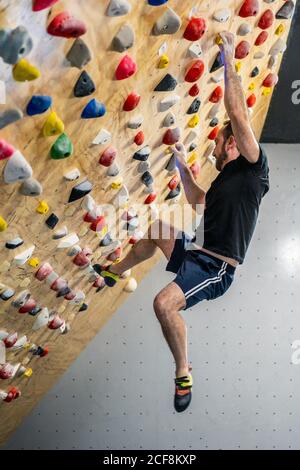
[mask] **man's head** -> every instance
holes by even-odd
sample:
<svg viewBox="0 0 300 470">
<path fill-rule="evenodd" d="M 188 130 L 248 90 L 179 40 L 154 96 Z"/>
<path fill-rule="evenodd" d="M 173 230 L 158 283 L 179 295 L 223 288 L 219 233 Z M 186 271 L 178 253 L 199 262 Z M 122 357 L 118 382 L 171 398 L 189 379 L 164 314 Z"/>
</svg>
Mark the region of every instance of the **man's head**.
<svg viewBox="0 0 300 470">
<path fill-rule="evenodd" d="M 218 171 L 222 171 L 225 165 L 229 162 L 236 159 L 240 154 L 235 138 L 233 134 L 231 123 L 230 120 L 224 124 L 224 126 L 219 132 L 215 140 L 216 146 L 213 155 L 216 159 L 216 167 Z"/>
</svg>

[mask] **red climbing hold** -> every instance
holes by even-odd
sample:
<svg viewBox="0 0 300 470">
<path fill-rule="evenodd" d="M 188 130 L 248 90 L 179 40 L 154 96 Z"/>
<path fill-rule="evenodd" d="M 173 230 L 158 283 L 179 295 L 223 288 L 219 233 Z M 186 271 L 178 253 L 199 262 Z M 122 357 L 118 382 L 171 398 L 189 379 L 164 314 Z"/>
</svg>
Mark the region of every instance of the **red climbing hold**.
<svg viewBox="0 0 300 470">
<path fill-rule="evenodd" d="M 267 29 L 272 26 L 273 23 L 275 19 L 273 11 L 270 9 L 269 9 L 265 11 L 261 17 L 258 23 L 258 27 L 264 30 Z"/>
<path fill-rule="evenodd" d="M 206 30 L 206 23 L 205 19 L 201 18 L 192 18 L 189 22 L 185 30 L 184 34 L 184 38 L 190 41 L 196 41 L 200 39 L 202 37 Z"/>
<path fill-rule="evenodd" d="M 267 87 L 272 87 L 276 85 L 278 81 L 278 75 L 275 73 L 269 73 L 265 79 L 264 80 L 262 86 Z"/>
<path fill-rule="evenodd" d="M 215 140 L 217 136 L 219 131 L 219 127 L 217 125 L 210 133 L 208 137 L 208 139 L 213 140 Z"/>
<path fill-rule="evenodd" d="M 52 320 L 48 323 L 48 328 L 54 330 L 60 328 L 64 323 L 64 321 L 57 313 Z"/>
<path fill-rule="evenodd" d="M 68 286 L 68 282 L 64 279 L 60 277 L 59 277 L 51 284 L 50 289 L 56 291 L 60 291 L 64 289 Z"/>
<path fill-rule="evenodd" d="M 150 193 L 147 197 L 144 202 L 144 204 L 151 204 L 156 199 L 157 195 L 154 191 L 153 193 Z"/>
<path fill-rule="evenodd" d="M 0 139 L 0 160 L 2 160 L 7 159 L 11 157 L 15 151 L 14 147 L 13 147 L 3 139 Z"/>
<path fill-rule="evenodd" d="M 74 17 L 69 13 L 69 12 L 65 11 L 58 14 L 51 22 L 48 26 L 47 30 L 48 34 L 61 37 L 70 38 L 76 38 L 86 33 L 87 30 L 85 24 L 80 20 Z"/>
<path fill-rule="evenodd" d="M 204 72 L 204 62 L 203 64 L 202 60 L 198 60 L 193 63 L 193 64 L 189 69 L 187 73 L 186 72 L 185 81 L 192 83 L 200 79 Z"/>
<path fill-rule="evenodd" d="M 193 97 L 197 96 L 199 94 L 200 90 L 198 85 L 196 84 L 195 84 L 190 88 L 189 93 L 189 95 Z"/>
<path fill-rule="evenodd" d="M 111 253 L 108 255 L 106 259 L 110 261 L 114 262 L 119 258 L 121 257 L 122 253 L 122 248 L 121 246 L 119 247 Z"/>
<path fill-rule="evenodd" d="M 91 223 L 95 221 L 96 219 L 97 218 L 90 213 L 88 212 L 84 215 L 83 220 L 86 222 Z"/>
<path fill-rule="evenodd" d="M 259 10 L 259 1 L 257 0 L 245 0 L 239 12 L 239 16 L 244 18 L 254 16 L 256 16 Z"/>
<path fill-rule="evenodd" d="M 41 281 L 45 280 L 47 276 L 53 272 L 53 268 L 52 267 L 49 263 L 46 262 L 42 264 L 36 273 L 35 276 L 39 281 Z"/>
<path fill-rule="evenodd" d="M 126 111 L 130 111 L 135 109 L 138 105 L 140 101 L 141 97 L 141 96 L 134 92 L 133 92 L 129 94 L 123 106 L 123 110 Z"/>
<path fill-rule="evenodd" d="M 100 276 L 94 281 L 93 286 L 94 287 L 95 287 L 99 289 L 104 287 L 106 285 L 105 282 L 104 278 L 101 276 Z"/>
<path fill-rule="evenodd" d="M 251 94 L 248 98 L 247 100 L 247 104 L 248 108 L 252 108 L 255 104 L 256 102 L 256 98 L 255 94 Z"/>
<path fill-rule="evenodd" d="M 215 89 L 212 93 L 209 99 L 210 102 L 214 103 L 218 103 L 223 97 L 223 90 L 221 86 L 219 86 L 215 88 Z"/>
<path fill-rule="evenodd" d="M 8 392 L 7 397 L 2 401 L 8 402 L 8 403 L 15 399 L 19 398 L 21 395 L 21 391 L 16 387 L 12 387 Z"/>
<path fill-rule="evenodd" d="M 75 292 L 71 290 L 71 291 L 64 296 L 64 299 L 69 301 L 74 299 L 76 297 L 76 293 Z"/>
<path fill-rule="evenodd" d="M 266 31 L 262 31 L 257 37 L 255 43 L 256 46 L 259 46 L 263 44 L 268 38 L 268 32 Z"/>
<path fill-rule="evenodd" d="M 36 301 L 32 298 L 31 298 L 19 309 L 19 313 L 23 314 L 26 313 L 30 312 L 32 310 L 36 307 Z"/>
<path fill-rule="evenodd" d="M 119 64 L 116 70 L 115 75 L 115 76 L 117 80 L 121 80 L 126 79 L 133 75 L 137 70 L 137 65 L 129 55 L 125 55 Z"/>
<path fill-rule="evenodd" d="M 83 251 L 82 251 L 76 255 L 73 260 L 73 263 L 78 266 L 80 267 L 84 267 L 89 265 L 90 263 L 90 261 L 87 254 Z M 68 299 L 66 300 L 70 300 L 72 299 Z"/>
<path fill-rule="evenodd" d="M 134 139 L 135 144 L 139 146 L 143 144 L 145 139 L 144 133 L 143 131 L 139 131 L 136 135 Z"/>
<path fill-rule="evenodd" d="M 99 161 L 99 165 L 100 164 L 104 166 L 107 167 L 111 166 L 115 159 L 117 154 L 117 150 L 113 147 L 111 146 L 106 149 L 105 150 L 100 157 Z"/>
<path fill-rule="evenodd" d="M 163 139 L 163 143 L 166 145 L 172 145 L 178 142 L 180 137 L 180 135 L 178 131 L 178 128 L 174 129 L 168 129 L 165 133 Z"/>
<path fill-rule="evenodd" d="M 200 164 L 197 162 L 195 162 L 191 165 L 190 170 L 191 170 L 194 177 L 196 179 L 200 173 Z"/>
<path fill-rule="evenodd" d="M 243 59 L 249 54 L 250 50 L 250 46 L 249 42 L 245 41 L 241 41 L 237 46 L 235 50 L 235 58 L 238 59 Z"/>
<path fill-rule="evenodd" d="M 58 0 L 33 0 L 32 10 L 35 11 L 40 11 L 44 9 L 49 8 L 56 3 L 57 3 Z"/>
<path fill-rule="evenodd" d="M 106 226 L 106 221 L 104 216 L 99 216 L 98 218 L 91 223 L 90 228 L 92 231 L 99 232 Z"/>
<path fill-rule="evenodd" d="M 176 176 L 172 176 L 174 177 L 169 181 L 168 186 L 170 190 L 174 190 L 178 185 L 180 181 L 179 175 L 174 175 Z"/>
</svg>

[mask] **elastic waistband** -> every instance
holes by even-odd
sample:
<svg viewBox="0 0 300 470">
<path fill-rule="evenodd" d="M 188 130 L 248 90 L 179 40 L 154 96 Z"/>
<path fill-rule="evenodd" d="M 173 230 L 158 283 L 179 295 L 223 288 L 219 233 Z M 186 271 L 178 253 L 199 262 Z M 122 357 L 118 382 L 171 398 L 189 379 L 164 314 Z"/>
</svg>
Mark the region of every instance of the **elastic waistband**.
<svg viewBox="0 0 300 470">
<path fill-rule="evenodd" d="M 204 256 L 213 259 L 220 267 L 220 269 L 225 262 L 226 266 L 226 272 L 231 273 L 229 274 L 234 274 L 236 267 L 235 267 L 220 259 L 216 257 L 201 250 L 197 251 L 202 255 L 200 256 Z"/>
</svg>

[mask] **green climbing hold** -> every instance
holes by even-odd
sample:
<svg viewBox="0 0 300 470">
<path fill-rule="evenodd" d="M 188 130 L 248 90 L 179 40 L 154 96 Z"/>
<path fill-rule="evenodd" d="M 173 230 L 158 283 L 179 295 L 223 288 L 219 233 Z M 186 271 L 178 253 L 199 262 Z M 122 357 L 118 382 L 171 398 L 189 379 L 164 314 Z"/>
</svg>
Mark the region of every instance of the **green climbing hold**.
<svg viewBox="0 0 300 470">
<path fill-rule="evenodd" d="M 73 154 L 73 145 L 71 141 L 68 136 L 64 133 L 58 137 L 58 138 L 53 145 L 51 149 L 51 158 L 57 160 L 66 158 Z"/>
</svg>

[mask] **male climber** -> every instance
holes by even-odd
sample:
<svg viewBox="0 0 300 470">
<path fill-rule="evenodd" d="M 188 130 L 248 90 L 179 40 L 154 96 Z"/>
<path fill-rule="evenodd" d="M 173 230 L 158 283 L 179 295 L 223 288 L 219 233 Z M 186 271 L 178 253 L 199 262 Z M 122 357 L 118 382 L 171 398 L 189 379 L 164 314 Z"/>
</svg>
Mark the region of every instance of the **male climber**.
<svg viewBox="0 0 300 470">
<path fill-rule="evenodd" d="M 220 34 L 222 40 L 219 45 L 225 70 L 225 106 L 230 120 L 217 135 L 214 153 L 218 175 L 206 194 L 197 184 L 186 162 L 186 152 L 182 144 L 177 144 L 173 150 L 175 154 L 187 200 L 195 210 L 197 205 L 206 204 L 201 223 L 204 220 L 204 240 L 202 246 L 193 245 L 196 249 L 191 250 L 189 245 L 197 240 L 197 231 L 193 240 L 183 232 L 179 232 L 173 227 L 168 227 L 171 238 L 165 239 L 160 235 L 153 238 L 153 228 L 149 229 L 147 237 L 137 242 L 125 258 L 101 272 L 107 285 L 113 286 L 125 271 L 153 256 L 159 247 L 168 259 L 166 270 L 176 273 L 175 279 L 157 294 L 154 301 L 154 310 L 161 325 L 164 336 L 175 359 L 176 369 L 174 404 L 176 411 L 180 412 L 185 410 L 191 402 L 193 381 L 187 357 L 187 329 L 180 312 L 205 299 L 210 300 L 223 295 L 231 285 L 237 265 L 242 264 L 256 225 L 261 199 L 269 189 L 268 168 L 267 157 L 254 136 L 249 119 L 248 111 L 241 82 L 235 70 L 234 61 L 235 50 L 234 35 L 227 31 Z M 156 219 L 157 231 L 165 233 L 165 223 Z"/>
</svg>

